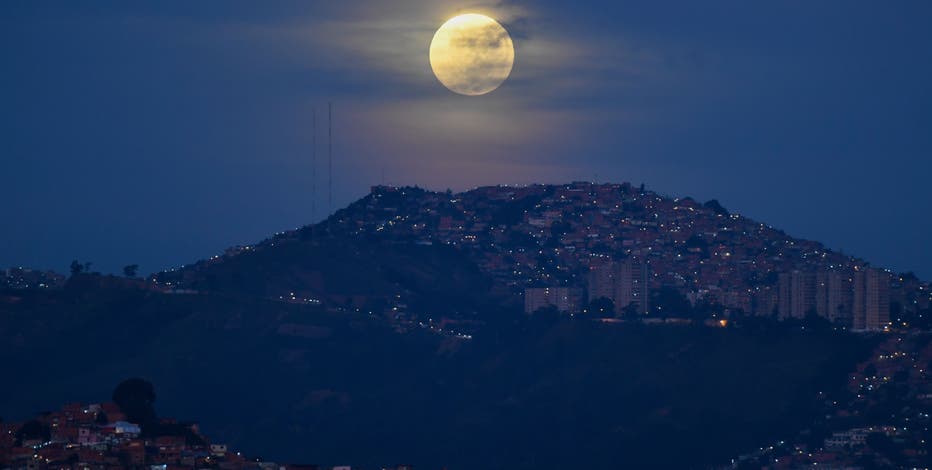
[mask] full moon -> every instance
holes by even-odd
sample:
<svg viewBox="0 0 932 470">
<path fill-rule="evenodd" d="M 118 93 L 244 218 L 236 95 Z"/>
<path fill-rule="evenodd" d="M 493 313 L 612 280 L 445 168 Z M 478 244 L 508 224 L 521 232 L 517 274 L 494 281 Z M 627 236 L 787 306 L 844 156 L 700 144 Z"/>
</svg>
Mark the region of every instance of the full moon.
<svg viewBox="0 0 932 470">
<path fill-rule="evenodd" d="M 459 94 L 471 96 L 483 95 L 495 90 L 507 79 L 510 74 L 514 63 L 515 53 L 513 42 L 507 30 L 495 20 L 487 16 L 473 13 L 456 16 L 444 23 L 435 34 L 430 46 L 429 58 L 432 70 L 439 81 L 448 89 Z"/>
</svg>

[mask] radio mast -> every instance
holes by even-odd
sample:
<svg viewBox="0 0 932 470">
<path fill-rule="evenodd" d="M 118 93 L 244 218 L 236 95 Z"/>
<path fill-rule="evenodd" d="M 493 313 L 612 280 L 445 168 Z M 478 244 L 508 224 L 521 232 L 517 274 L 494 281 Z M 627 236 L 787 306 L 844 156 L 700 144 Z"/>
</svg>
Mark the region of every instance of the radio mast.
<svg viewBox="0 0 932 470">
<path fill-rule="evenodd" d="M 333 199 L 332 185 L 333 181 L 332 174 L 332 103 L 328 102 L 328 216 L 332 214 L 333 210 Z"/>
<path fill-rule="evenodd" d="M 316 139 L 317 135 L 316 133 L 317 129 L 316 122 L 316 108 L 312 108 L 312 184 L 312 213 L 311 224 L 316 223 L 317 200 L 316 196 L 317 176 L 316 164 L 317 165 Z"/>
</svg>

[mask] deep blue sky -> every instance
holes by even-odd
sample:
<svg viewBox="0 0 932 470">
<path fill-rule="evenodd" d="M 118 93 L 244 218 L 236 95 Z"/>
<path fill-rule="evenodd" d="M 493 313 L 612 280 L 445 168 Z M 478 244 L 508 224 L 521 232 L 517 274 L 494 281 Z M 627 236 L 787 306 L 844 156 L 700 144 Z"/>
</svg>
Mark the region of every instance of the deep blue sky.
<svg viewBox="0 0 932 470">
<path fill-rule="evenodd" d="M 490 184 L 588 180 L 642 182 L 663 194 L 720 200 L 729 209 L 893 269 L 932 278 L 930 189 L 932 144 L 932 3 L 925 1 L 711 1 L 653 2 L 587 1 L 459 2 L 444 0 L 258 2 L 254 1 L 5 1 L 0 4 L 0 193 L 4 208 L 0 233 L 0 266 L 20 265 L 63 270 L 73 258 L 95 262 L 95 268 L 113 272 L 132 262 L 151 272 L 214 254 L 227 247 L 311 222 L 311 115 L 335 102 L 335 207 L 364 195 L 371 184 L 385 182 L 455 190 Z M 500 19 L 516 38 L 517 62 L 513 75 L 498 91 L 476 99 L 446 92 L 431 74 L 426 55 L 433 31 L 454 13 L 483 12 Z M 327 209 L 323 178 L 319 178 L 318 216 Z"/>
</svg>

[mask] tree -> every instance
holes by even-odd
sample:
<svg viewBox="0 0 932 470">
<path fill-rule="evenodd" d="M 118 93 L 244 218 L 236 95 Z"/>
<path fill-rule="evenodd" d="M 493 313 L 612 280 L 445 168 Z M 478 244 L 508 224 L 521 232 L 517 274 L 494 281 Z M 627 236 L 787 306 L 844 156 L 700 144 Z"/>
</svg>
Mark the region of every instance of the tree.
<svg viewBox="0 0 932 470">
<path fill-rule="evenodd" d="M 561 313 L 556 306 L 552 305 L 546 305 L 548 306 L 541 307 L 532 313 L 531 317 L 533 321 L 539 321 L 550 322 L 558 320 L 562 317 Z"/>
<path fill-rule="evenodd" d="M 154 404 L 156 397 L 153 385 L 149 382 L 140 378 L 132 378 L 123 381 L 115 388 L 112 397 L 113 400 L 127 417 L 130 422 L 136 423 L 143 427 L 143 431 L 157 424 L 157 418 L 154 409 Z"/>
<path fill-rule="evenodd" d="M 671 317 L 686 318 L 690 317 L 693 312 L 692 306 L 685 295 L 675 288 L 668 286 L 664 286 L 656 290 L 650 291 L 652 310 L 658 315 L 662 317 Z"/>
<path fill-rule="evenodd" d="M 606 318 L 614 317 L 615 308 L 614 303 L 611 299 L 604 297 L 599 297 L 590 302 L 587 309 L 590 314 L 597 317 Z"/>
<path fill-rule="evenodd" d="M 105 425 L 109 423 L 109 419 L 105 412 L 101 411 L 99 411 L 95 419 L 96 424 L 103 425 Z"/>
<path fill-rule="evenodd" d="M 124 267 L 123 270 L 124 275 L 128 278 L 132 278 L 136 277 L 139 266 L 138 264 L 132 264 Z"/>
<path fill-rule="evenodd" d="M 31 420 L 23 424 L 24 425 L 16 432 L 16 439 L 20 446 L 24 442 L 22 441 L 37 440 L 48 441 L 51 436 L 50 427 L 36 420 Z"/>
<path fill-rule="evenodd" d="M 70 265 L 70 268 L 71 276 L 74 276 L 80 274 L 84 271 L 84 265 L 83 265 L 76 260 L 73 260 Z"/>
<path fill-rule="evenodd" d="M 829 320 L 819 315 L 813 310 L 807 313 L 803 320 L 803 325 L 808 328 L 818 331 L 830 331 L 832 326 Z"/>
<path fill-rule="evenodd" d="M 720 204 L 718 200 L 713 199 L 706 202 L 703 206 L 711 210 L 718 215 L 724 216 L 728 216 L 729 212 Z"/>
</svg>

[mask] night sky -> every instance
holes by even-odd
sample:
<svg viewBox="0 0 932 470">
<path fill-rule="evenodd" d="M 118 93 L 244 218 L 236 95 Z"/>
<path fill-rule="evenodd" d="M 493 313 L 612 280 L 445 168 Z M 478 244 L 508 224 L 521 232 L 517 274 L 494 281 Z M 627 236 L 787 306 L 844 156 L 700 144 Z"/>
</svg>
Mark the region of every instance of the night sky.
<svg viewBox="0 0 932 470">
<path fill-rule="evenodd" d="M 728 209 L 883 266 L 932 278 L 930 186 L 932 160 L 932 1 L 705 1 L 701 2 L 539 1 L 485 3 L 439 0 L 351 1 L 5 1 L 0 4 L 0 194 L 4 208 L 0 233 L 0 264 L 64 270 L 73 258 L 94 263 L 94 269 L 110 272 L 135 262 L 146 273 L 185 263 L 312 222 L 311 110 L 318 112 L 318 218 L 326 214 L 325 147 L 326 104 L 334 102 L 335 209 L 363 196 L 374 183 L 417 185 L 435 190 L 463 190 L 479 185 L 585 180 L 642 183 L 662 194 L 720 200 Z M 426 55 L 433 33 L 447 18 L 462 12 L 481 12 L 500 20 L 514 37 L 517 59 L 511 78 L 494 92 L 477 98 L 452 94 L 433 77 Z"/>
</svg>

